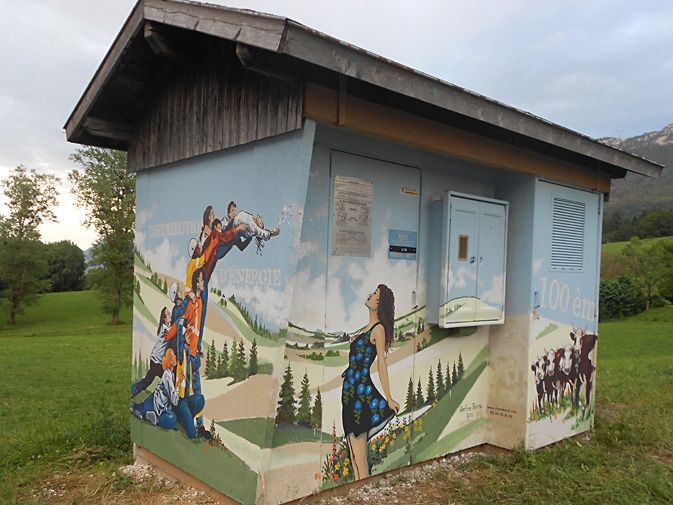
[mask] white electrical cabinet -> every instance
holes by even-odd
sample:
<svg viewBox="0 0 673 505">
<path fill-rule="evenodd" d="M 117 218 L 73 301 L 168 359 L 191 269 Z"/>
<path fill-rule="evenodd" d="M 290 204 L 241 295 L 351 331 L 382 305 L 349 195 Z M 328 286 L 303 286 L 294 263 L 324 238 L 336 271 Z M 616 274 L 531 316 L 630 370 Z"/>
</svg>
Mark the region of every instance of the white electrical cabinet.
<svg viewBox="0 0 673 505">
<path fill-rule="evenodd" d="M 428 297 L 436 304 L 437 324 L 444 328 L 462 326 L 504 324 L 506 249 L 508 202 L 453 192 L 446 192 L 442 208 L 442 250 L 439 268 L 439 296 Z M 435 306 L 428 309 L 435 310 Z"/>
</svg>

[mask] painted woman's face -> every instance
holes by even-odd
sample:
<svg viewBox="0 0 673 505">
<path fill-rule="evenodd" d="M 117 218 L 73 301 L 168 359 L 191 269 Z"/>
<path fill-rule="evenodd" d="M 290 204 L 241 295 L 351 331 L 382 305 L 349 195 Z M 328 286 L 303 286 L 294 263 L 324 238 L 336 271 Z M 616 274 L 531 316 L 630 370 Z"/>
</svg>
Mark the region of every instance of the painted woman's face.
<svg viewBox="0 0 673 505">
<path fill-rule="evenodd" d="M 378 287 L 374 292 L 369 295 L 365 303 L 365 304 L 369 309 L 374 310 L 378 308 L 380 297 L 380 293 Z"/>
<path fill-rule="evenodd" d="M 213 220 L 214 222 L 215 216 L 214 210 L 215 209 L 211 208 L 208 215 L 208 219 L 209 225 L 211 225 L 212 227 Z"/>
</svg>

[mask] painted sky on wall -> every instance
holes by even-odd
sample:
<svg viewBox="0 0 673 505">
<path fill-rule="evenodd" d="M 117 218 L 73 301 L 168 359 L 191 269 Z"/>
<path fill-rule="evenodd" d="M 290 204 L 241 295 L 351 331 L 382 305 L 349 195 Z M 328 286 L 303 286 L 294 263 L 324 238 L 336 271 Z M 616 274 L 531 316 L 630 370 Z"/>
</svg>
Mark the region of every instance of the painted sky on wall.
<svg viewBox="0 0 673 505">
<path fill-rule="evenodd" d="M 663 0 L 638 4 L 631 1 L 613 1 L 540 3 L 532 0 L 513 0 L 506 2 L 419 1 L 325 2 L 254 0 L 209 0 L 213 3 L 249 8 L 286 16 L 329 34 L 412 67 L 594 137 L 610 136 L 625 137 L 660 129 L 673 121 L 673 103 L 670 85 L 673 78 L 673 3 Z M 58 224 L 45 224 L 41 229 L 44 241 L 54 241 L 68 238 L 87 248 L 95 238 L 95 232 L 81 227 L 82 212 L 74 208 L 65 174 L 75 166 L 66 158 L 77 147 L 66 142 L 62 127 L 135 3 L 131 0 L 36 0 L 29 2 L 0 0 L 0 120 L 0 178 L 19 164 L 62 176 Z"/>
</svg>

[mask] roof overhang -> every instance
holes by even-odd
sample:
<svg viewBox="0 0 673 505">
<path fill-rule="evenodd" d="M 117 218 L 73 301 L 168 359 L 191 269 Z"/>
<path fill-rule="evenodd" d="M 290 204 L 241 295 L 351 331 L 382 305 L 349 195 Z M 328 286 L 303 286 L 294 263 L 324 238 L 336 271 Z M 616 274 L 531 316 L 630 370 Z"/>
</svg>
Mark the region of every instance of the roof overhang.
<svg viewBox="0 0 673 505">
<path fill-rule="evenodd" d="M 171 30 L 220 38 L 235 43 L 240 60 L 250 56 L 246 50 L 260 50 L 258 60 L 277 58 L 288 73 L 300 74 L 304 79 L 332 74 L 342 82 L 347 82 L 381 91 L 381 99 L 407 112 L 443 121 L 448 120 L 479 133 L 581 163 L 618 177 L 626 171 L 657 178 L 663 167 L 656 163 L 608 145 L 541 118 L 420 72 L 321 33 L 289 19 L 251 11 L 178 0 L 140 0 L 134 8 L 65 125 L 68 141 L 124 149 L 130 137 L 137 108 L 125 107 L 119 97 L 122 91 L 138 102 L 154 72 L 150 65 L 137 63 L 134 74 L 133 60 L 139 53 L 151 51 L 163 60 L 172 58 L 170 47 L 162 47 L 161 34 L 152 31 L 152 24 Z"/>
</svg>

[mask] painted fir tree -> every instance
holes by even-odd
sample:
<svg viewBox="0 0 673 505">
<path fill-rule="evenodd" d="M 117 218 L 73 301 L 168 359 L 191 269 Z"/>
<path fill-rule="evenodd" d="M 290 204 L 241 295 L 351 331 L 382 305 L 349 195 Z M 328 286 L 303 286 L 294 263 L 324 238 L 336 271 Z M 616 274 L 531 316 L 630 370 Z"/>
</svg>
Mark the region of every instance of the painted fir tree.
<svg viewBox="0 0 673 505">
<path fill-rule="evenodd" d="M 441 364 L 441 360 L 438 361 L 436 376 L 437 376 L 437 382 L 436 386 L 437 392 L 437 398 L 441 398 L 446 391 L 446 387 L 444 381 L 443 372 Z"/>
<path fill-rule="evenodd" d="M 204 372 L 206 376 L 211 376 L 212 374 L 212 368 L 210 367 L 211 357 L 211 352 L 212 346 L 208 346 L 206 353 L 205 366 L 205 370 Z"/>
<path fill-rule="evenodd" d="M 294 397 L 293 377 L 292 370 L 289 363 L 284 373 L 283 380 L 280 391 L 277 409 L 276 424 L 294 423 L 296 419 L 295 406 L 296 401 Z"/>
<path fill-rule="evenodd" d="M 309 387 L 309 379 L 306 371 L 301 382 L 301 388 L 296 416 L 296 420 L 298 424 L 310 427 L 311 423 L 311 397 Z"/>
<path fill-rule="evenodd" d="M 233 340 L 231 348 L 231 352 L 227 367 L 227 375 L 234 378 L 236 381 L 236 372 L 238 368 L 238 363 L 237 342 Z"/>
<path fill-rule="evenodd" d="M 247 379 L 247 360 L 246 356 L 244 343 L 242 339 L 238 342 L 237 359 L 238 364 L 234 376 L 237 381 L 241 381 Z"/>
<path fill-rule="evenodd" d="M 217 368 L 217 375 L 220 377 L 226 377 L 229 373 L 228 367 L 229 361 L 229 354 L 227 342 L 225 341 L 223 345 L 222 353 L 221 353 Z"/>
<path fill-rule="evenodd" d="M 311 425 L 313 429 L 321 430 L 322 424 L 322 403 L 320 390 L 318 387 L 313 407 L 311 414 Z"/>
<path fill-rule="evenodd" d="M 253 343 L 251 347 L 250 354 L 248 369 L 248 376 L 256 375 L 258 372 L 258 365 L 257 348 L 256 339 L 253 339 Z"/>
<path fill-rule="evenodd" d="M 458 379 L 461 379 L 464 374 L 464 366 L 462 356 L 462 352 L 459 352 L 458 365 L 457 375 Z"/>
<path fill-rule="evenodd" d="M 436 397 L 435 385 L 434 378 L 434 373 L 431 367 L 428 374 L 428 383 L 427 390 L 426 401 L 431 404 L 435 401 Z"/>
<path fill-rule="evenodd" d="M 424 396 L 423 395 L 421 383 L 420 378 L 419 378 L 417 386 L 415 398 L 416 398 L 416 408 L 420 408 L 425 402 Z"/>
<path fill-rule="evenodd" d="M 452 381 L 452 385 L 453 383 L 454 387 L 458 380 L 458 376 L 455 362 L 453 364 L 452 376 L 451 374 Z"/>
<path fill-rule="evenodd" d="M 412 412 L 414 409 L 414 393 L 413 391 L 414 387 L 412 377 L 409 380 L 406 398 L 405 405 L 405 412 Z"/>
<path fill-rule="evenodd" d="M 447 363 L 446 368 L 446 389 L 448 390 L 452 388 L 453 382 L 452 384 L 451 371 L 450 365 L 451 364 Z"/>
</svg>

